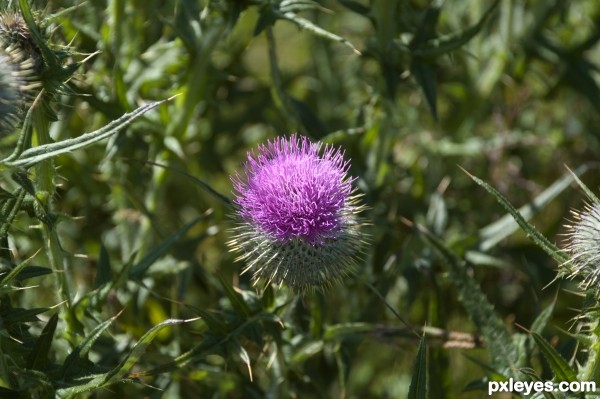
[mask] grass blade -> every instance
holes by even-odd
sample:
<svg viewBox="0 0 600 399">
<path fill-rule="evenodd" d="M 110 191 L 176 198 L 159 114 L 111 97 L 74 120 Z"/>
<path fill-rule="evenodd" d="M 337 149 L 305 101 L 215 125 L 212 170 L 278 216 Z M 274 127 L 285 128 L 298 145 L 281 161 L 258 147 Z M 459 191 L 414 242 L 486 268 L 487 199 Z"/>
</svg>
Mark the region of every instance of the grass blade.
<svg viewBox="0 0 600 399">
<path fill-rule="evenodd" d="M 424 399 L 428 398 L 427 379 L 427 348 L 424 336 L 420 341 L 416 359 L 408 395 L 407 399 Z"/>
</svg>

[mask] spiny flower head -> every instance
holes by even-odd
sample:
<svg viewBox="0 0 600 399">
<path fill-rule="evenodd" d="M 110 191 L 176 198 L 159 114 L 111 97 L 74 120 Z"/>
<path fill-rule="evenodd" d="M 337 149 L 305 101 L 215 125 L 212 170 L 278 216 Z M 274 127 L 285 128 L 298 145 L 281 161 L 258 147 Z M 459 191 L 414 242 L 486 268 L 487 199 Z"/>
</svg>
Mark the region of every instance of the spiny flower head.
<svg viewBox="0 0 600 399">
<path fill-rule="evenodd" d="M 15 127 L 21 119 L 33 96 L 31 90 L 38 85 L 35 81 L 31 63 L 25 59 L 20 59 L 20 50 L 8 48 L 8 52 L 0 49 L 0 137 L 12 133 Z"/>
<path fill-rule="evenodd" d="M 565 274 L 572 278 L 577 277 L 582 278 L 581 284 L 582 288 L 586 289 L 590 287 L 595 287 L 596 291 L 600 278 L 600 204 L 594 202 L 585 205 L 583 211 L 572 210 L 573 223 L 566 226 L 568 230 L 567 237 L 567 244 L 566 248 L 571 256 L 570 261 L 562 266 L 564 275 Z"/>
<path fill-rule="evenodd" d="M 41 58 L 39 50 L 35 45 L 27 25 L 19 14 L 9 11 L 2 11 L 0 15 L 0 137 L 12 133 L 19 122 L 23 120 L 26 111 L 31 104 L 41 84 L 39 77 Z"/>
<path fill-rule="evenodd" d="M 37 45 L 29 28 L 21 15 L 15 12 L 10 11 L 0 12 L 0 40 L 4 49 L 10 48 L 16 50 L 20 58 L 28 58 L 32 64 L 34 71 L 39 74 L 43 68 L 43 60 L 40 48 Z"/>
<path fill-rule="evenodd" d="M 321 145 L 312 143 L 305 137 L 293 135 L 288 138 L 278 138 L 258 147 L 257 153 L 249 153 L 243 175 L 237 174 L 231 179 L 235 190 L 236 215 L 240 225 L 234 229 L 235 237 L 228 243 L 233 250 L 242 253 L 238 259 L 248 262 L 244 272 L 252 271 L 254 281 L 265 280 L 287 285 L 301 291 L 330 285 L 352 270 L 362 241 L 361 222 L 357 215 L 362 209 L 352 187 L 353 179 L 348 176 L 349 162 L 344 160 L 342 151 L 326 145 L 321 155 Z"/>
<path fill-rule="evenodd" d="M 57 120 L 53 106 L 57 94 L 74 94 L 65 83 L 72 77 L 79 64 L 71 61 L 72 53 L 68 47 L 56 50 L 51 49 L 42 28 L 47 24 L 42 18 L 39 25 L 35 22 L 28 23 L 24 17 L 26 13 L 22 8 L 22 14 L 8 9 L 0 12 L 0 49 L 11 55 L 13 64 L 18 65 L 21 71 L 26 70 L 35 75 L 38 90 L 34 98 L 41 92 L 42 94 L 36 108 L 43 112 L 48 119 Z"/>
</svg>

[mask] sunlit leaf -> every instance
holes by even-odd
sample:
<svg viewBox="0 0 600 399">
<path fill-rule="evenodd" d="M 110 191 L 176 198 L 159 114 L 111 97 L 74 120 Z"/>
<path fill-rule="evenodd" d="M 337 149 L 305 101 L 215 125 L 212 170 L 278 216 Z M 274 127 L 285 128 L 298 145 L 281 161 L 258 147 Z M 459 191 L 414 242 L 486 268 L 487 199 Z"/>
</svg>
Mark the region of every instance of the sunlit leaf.
<svg viewBox="0 0 600 399">
<path fill-rule="evenodd" d="M 47 159 L 71 152 L 88 146 L 111 136 L 117 133 L 126 126 L 147 112 L 170 100 L 170 99 L 161 101 L 153 102 L 140 107 L 130 113 L 125 114 L 120 118 L 93 132 L 87 133 L 75 138 L 62 140 L 58 142 L 38 146 L 25 150 L 18 158 L 9 160 L 7 159 L 1 162 L 8 166 L 26 168 Z"/>
</svg>

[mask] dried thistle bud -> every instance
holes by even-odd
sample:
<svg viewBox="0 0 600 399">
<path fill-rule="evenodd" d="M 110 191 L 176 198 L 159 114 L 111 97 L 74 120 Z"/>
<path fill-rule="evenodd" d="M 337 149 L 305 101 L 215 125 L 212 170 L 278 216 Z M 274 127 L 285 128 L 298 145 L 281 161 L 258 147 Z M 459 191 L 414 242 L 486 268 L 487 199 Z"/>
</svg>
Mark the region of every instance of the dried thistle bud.
<svg viewBox="0 0 600 399">
<path fill-rule="evenodd" d="M 0 51 L 0 136 L 4 136 L 13 132 L 15 128 L 22 120 L 27 108 L 30 104 L 33 97 L 32 89 L 38 87 L 39 83 L 35 80 L 35 76 L 32 64 L 26 59 L 16 63 L 14 62 L 20 58 L 19 51 L 14 49 L 9 49 L 9 52 Z"/>
<path fill-rule="evenodd" d="M 584 290 L 590 287 L 596 287 L 600 281 L 600 204 L 594 203 L 585 205 L 583 211 L 572 210 L 573 219 L 572 224 L 566 226 L 568 230 L 567 237 L 567 244 L 566 249 L 570 253 L 571 257 L 569 262 L 561 266 L 563 273 L 571 278 L 581 278 L 581 286 Z"/>
<path fill-rule="evenodd" d="M 42 86 L 39 78 L 39 74 L 43 68 L 43 62 L 40 50 L 36 45 L 26 24 L 20 14 L 8 11 L 0 12 L 0 136 L 8 135 L 13 132 L 15 128 L 23 119 L 36 94 L 36 90 Z"/>
<path fill-rule="evenodd" d="M 258 148 L 257 153 L 250 153 L 242 175 L 238 174 L 231 178 L 236 193 L 236 215 L 240 225 L 233 230 L 235 237 L 228 244 L 232 250 L 241 253 L 238 259 L 248 262 L 243 272 L 251 272 L 254 281 L 262 280 L 286 285 L 301 292 L 329 286 L 350 272 L 354 267 L 363 239 L 360 229 L 362 222 L 357 215 L 364 207 L 360 205 L 352 187 L 354 179 L 348 176 L 349 162 L 343 159 L 343 153 L 331 146 L 326 146 L 320 155 L 321 145 L 312 143 L 307 138 L 294 135 L 289 138 L 278 138 Z"/>
<path fill-rule="evenodd" d="M 43 59 L 41 50 L 37 45 L 28 26 L 20 14 L 13 12 L 2 12 L 0 15 L 0 44 L 5 51 L 11 53 L 18 54 L 20 59 L 13 61 L 16 65 L 28 59 L 31 68 L 38 76 L 43 70 Z"/>
</svg>

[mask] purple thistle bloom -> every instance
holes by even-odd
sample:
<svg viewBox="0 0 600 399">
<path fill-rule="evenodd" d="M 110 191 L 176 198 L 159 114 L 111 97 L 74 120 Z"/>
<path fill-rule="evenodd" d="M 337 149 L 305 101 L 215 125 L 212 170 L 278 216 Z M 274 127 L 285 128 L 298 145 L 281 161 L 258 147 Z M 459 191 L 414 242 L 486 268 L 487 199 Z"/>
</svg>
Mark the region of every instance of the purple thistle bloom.
<svg viewBox="0 0 600 399">
<path fill-rule="evenodd" d="M 248 262 L 244 272 L 251 271 L 255 281 L 262 279 L 280 284 L 284 283 L 300 291 L 329 285 L 338 280 L 352 269 L 362 241 L 362 235 L 359 230 L 361 223 L 357 215 L 363 208 L 357 202 L 357 197 L 353 195 L 352 178 L 348 176 L 349 162 L 343 159 L 343 153 L 331 146 L 326 146 L 321 156 L 321 145 L 311 143 L 307 138 L 294 135 L 289 138 L 277 138 L 259 147 L 257 153 L 249 153 L 243 176 L 237 174 L 231 179 L 235 190 L 236 215 L 240 223 L 234 230 L 235 238 L 228 243 L 232 249 L 242 253 L 238 259 Z"/>
</svg>

